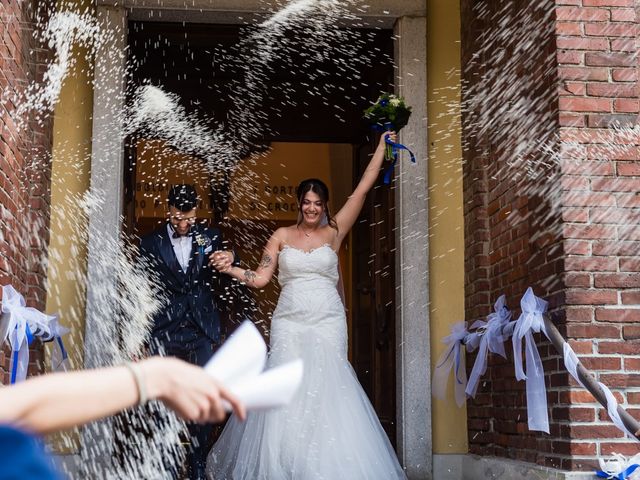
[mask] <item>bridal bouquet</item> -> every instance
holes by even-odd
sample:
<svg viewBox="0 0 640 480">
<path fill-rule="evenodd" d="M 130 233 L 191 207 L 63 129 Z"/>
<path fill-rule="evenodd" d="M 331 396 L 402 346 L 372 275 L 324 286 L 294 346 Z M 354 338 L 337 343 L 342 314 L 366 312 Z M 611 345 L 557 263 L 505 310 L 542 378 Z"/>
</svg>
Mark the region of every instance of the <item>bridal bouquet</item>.
<svg viewBox="0 0 640 480">
<path fill-rule="evenodd" d="M 364 111 L 364 118 L 370 122 L 374 130 L 383 132 L 391 130 L 397 133 L 408 124 L 411 113 L 411 107 L 406 104 L 404 98 L 388 93 L 383 93 L 376 102 Z M 385 184 L 389 183 L 398 154 L 398 150 L 403 149 L 408 151 L 414 164 L 416 159 L 411 151 L 403 145 L 387 140 L 386 144 L 385 159 L 394 162 L 385 174 L 384 180 Z"/>
</svg>

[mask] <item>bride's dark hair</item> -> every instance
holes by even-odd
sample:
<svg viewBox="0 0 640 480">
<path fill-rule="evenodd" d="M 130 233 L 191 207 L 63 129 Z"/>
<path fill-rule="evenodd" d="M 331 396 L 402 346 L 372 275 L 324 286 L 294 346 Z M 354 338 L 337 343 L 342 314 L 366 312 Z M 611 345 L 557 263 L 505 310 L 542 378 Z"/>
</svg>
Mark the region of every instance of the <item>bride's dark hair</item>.
<svg viewBox="0 0 640 480">
<path fill-rule="evenodd" d="M 326 184 L 322 181 L 316 178 L 312 178 L 301 181 L 296 190 L 296 194 L 298 202 L 298 216 L 297 225 L 302 224 L 302 213 L 301 215 L 302 202 L 306 193 L 310 191 L 318 195 L 323 203 L 323 207 L 327 222 L 330 227 L 338 231 L 338 227 L 335 221 L 331 216 L 328 204 L 329 200 L 329 190 Z"/>
</svg>

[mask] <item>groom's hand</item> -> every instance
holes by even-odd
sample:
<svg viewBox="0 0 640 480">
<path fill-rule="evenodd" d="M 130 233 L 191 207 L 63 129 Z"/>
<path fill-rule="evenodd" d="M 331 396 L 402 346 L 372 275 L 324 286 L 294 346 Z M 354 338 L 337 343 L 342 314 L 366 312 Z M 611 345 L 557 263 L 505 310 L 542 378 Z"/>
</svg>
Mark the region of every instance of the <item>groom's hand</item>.
<svg viewBox="0 0 640 480">
<path fill-rule="evenodd" d="M 225 272 L 229 270 L 232 266 L 234 260 L 234 256 L 233 252 L 229 251 L 214 251 L 209 257 L 209 265 L 214 267 L 217 270 L 221 272 Z"/>
</svg>

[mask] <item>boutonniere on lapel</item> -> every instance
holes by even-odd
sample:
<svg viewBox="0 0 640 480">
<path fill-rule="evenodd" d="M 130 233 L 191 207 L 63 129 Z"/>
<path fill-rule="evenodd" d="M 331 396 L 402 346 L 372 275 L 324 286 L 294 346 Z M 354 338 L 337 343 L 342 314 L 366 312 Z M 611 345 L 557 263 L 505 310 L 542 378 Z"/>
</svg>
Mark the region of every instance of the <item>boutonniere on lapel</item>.
<svg viewBox="0 0 640 480">
<path fill-rule="evenodd" d="M 210 253 L 212 249 L 212 243 L 211 239 L 207 236 L 199 232 L 197 232 L 194 237 L 194 239 L 198 249 L 198 254 L 203 255 Z"/>
</svg>

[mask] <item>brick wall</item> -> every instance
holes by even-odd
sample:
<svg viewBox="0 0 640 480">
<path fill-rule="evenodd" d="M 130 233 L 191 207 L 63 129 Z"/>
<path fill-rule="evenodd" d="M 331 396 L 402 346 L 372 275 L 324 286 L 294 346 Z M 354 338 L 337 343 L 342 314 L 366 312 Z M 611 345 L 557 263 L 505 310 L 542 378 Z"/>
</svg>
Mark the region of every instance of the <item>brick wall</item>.
<svg viewBox="0 0 640 480">
<path fill-rule="evenodd" d="M 638 114 L 637 53 L 638 24 L 633 0 L 554 0 L 534 2 L 462 0 L 463 116 L 466 270 L 466 319 L 485 316 L 498 295 L 506 292 L 510 307 L 519 313 L 518 300 L 528 285 L 549 301 L 554 320 L 588 368 L 639 416 L 640 408 L 632 408 L 640 399 L 640 329 L 632 323 L 640 320 L 640 296 L 640 143 L 634 130 Z M 496 455 L 568 470 L 589 470 L 595 466 L 597 456 L 613 453 L 637 453 L 637 444 L 626 443 L 590 394 L 577 387 L 563 369 L 563 362 L 550 345 L 537 338 L 545 369 L 550 418 L 550 435 L 528 432 L 523 382 L 515 382 L 510 341 L 508 361 L 493 355 L 476 399 L 468 402 L 469 451 L 482 455 Z M 470 355 L 467 362 L 471 366 L 476 357 Z"/>
<path fill-rule="evenodd" d="M 558 182 L 561 171 L 553 154 L 557 149 L 557 65 L 552 1 L 522 2 L 516 1 L 471 0 L 462 2 L 463 8 L 463 135 L 465 162 L 464 172 L 466 265 L 466 316 L 468 320 L 487 316 L 499 294 L 506 293 L 510 309 L 519 311 L 519 301 L 528 286 L 533 286 L 536 294 L 549 300 L 553 310 L 561 304 L 563 286 L 560 217 Z M 528 431 L 524 382 L 516 382 L 510 342 L 506 346 L 508 361 L 496 356 L 490 356 L 490 367 L 479 387 L 476 399 L 467 403 L 470 452 L 486 456 L 494 455 L 539 464 L 560 463 L 554 437 Z M 549 385 L 567 380 L 558 377 L 558 358 L 549 344 L 538 341 Z M 549 391 L 549 406 L 557 405 L 559 392 Z M 469 368 L 476 358 L 470 355 L 468 360 Z M 556 419 L 551 417 L 552 430 Z"/>
<path fill-rule="evenodd" d="M 37 2 L 9 0 L 0 4 L 0 91 L 2 95 L 0 106 L 0 285 L 11 284 L 24 295 L 28 305 L 44 310 L 46 297 L 44 288 L 45 276 L 45 254 L 48 241 L 50 172 L 49 165 L 49 156 L 51 149 L 51 120 L 39 118 L 34 112 L 27 113 L 22 124 L 18 118 L 15 104 L 11 98 L 15 92 L 20 92 L 32 81 L 41 79 L 49 53 L 36 43 L 33 36 L 36 13 L 45 14 Z M 0 381 L 7 384 L 9 361 L 7 347 L 0 354 Z M 38 370 L 42 354 L 42 345 L 35 344 L 30 356 L 32 373 Z"/>
<path fill-rule="evenodd" d="M 566 295 L 566 332 L 576 351 L 602 382 L 608 385 L 636 418 L 640 418 L 640 345 L 637 324 L 640 320 L 640 210 L 640 138 L 637 131 L 640 93 L 638 82 L 638 2 L 631 0 L 558 0 L 556 31 L 558 48 L 560 137 L 565 145 L 562 158 L 563 186 L 563 206 Z M 621 433 L 611 424 L 605 411 L 579 388 L 562 399 L 571 422 L 562 422 L 562 434 L 572 438 L 571 447 L 575 460 L 614 453 L 637 454 L 637 443 L 623 442 Z"/>
</svg>

